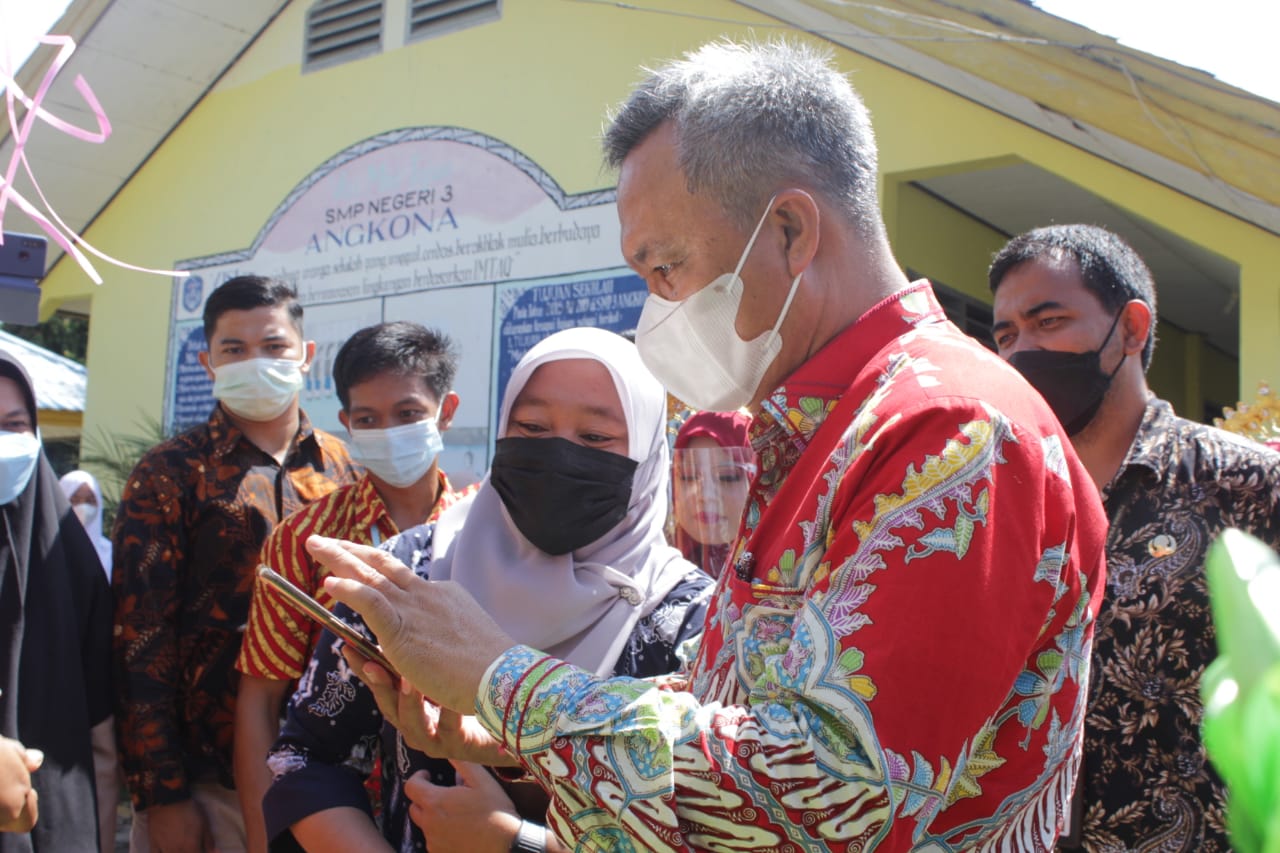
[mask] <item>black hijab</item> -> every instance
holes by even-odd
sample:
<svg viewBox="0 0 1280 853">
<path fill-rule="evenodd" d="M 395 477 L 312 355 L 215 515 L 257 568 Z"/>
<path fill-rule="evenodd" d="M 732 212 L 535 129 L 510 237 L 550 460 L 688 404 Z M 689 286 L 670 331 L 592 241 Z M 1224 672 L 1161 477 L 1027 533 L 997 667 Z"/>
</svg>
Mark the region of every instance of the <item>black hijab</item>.
<svg viewBox="0 0 1280 853">
<path fill-rule="evenodd" d="M 0 733 L 45 752 L 45 761 L 33 778 L 39 797 L 39 819 L 32 833 L 0 833 L 0 852 L 97 850 L 97 823 L 90 729 L 110 716 L 110 638 L 112 609 L 109 589 L 92 545 L 58 485 L 58 480 L 42 450 L 29 482 L 16 499 L 0 507 L 0 561 L 0 729 Z M 0 349 L 0 376 L 13 380 L 23 392 L 34 423 L 37 411 L 32 383 L 22 365 L 10 354 Z"/>
</svg>

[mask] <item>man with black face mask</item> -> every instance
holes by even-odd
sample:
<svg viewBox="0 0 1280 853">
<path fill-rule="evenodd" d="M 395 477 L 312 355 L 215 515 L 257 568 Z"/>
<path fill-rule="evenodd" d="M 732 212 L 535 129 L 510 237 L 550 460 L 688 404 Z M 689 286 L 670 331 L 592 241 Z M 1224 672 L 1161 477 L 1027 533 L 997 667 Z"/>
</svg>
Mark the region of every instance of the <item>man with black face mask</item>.
<svg viewBox="0 0 1280 853">
<path fill-rule="evenodd" d="M 1114 234 L 1091 225 L 1063 225 L 1037 229 L 1016 237 L 997 254 L 988 274 L 994 297 L 994 338 L 999 352 L 1041 392 L 1066 428 L 1079 457 L 1100 490 L 1111 525 L 1107 541 L 1108 583 L 1096 630 L 1082 778 L 1075 805 L 1079 842 L 1087 849 L 1145 850 L 1158 840 L 1162 849 L 1220 851 L 1229 849 L 1225 820 L 1225 789 L 1208 763 L 1200 739 L 1200 675 L 1216 654 L 1203 568 L 1206 548 L 1226 525 L 1248 530 L 1274 547 L 1280 546 L 1280 454 L 1218 429 L 1177 417 L 1169 404 L 1150 393 L 1144 376 L 1153 352 L 1156 302 L 1152 275 L 1135 251 Z"/>
</svg>

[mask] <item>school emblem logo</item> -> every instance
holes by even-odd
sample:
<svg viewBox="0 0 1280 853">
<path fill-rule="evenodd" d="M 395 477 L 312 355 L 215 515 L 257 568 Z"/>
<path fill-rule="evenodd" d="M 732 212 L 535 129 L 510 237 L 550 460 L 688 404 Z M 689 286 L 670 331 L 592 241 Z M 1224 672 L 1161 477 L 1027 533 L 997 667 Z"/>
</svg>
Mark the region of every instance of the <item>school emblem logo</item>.
<svg viewBox="0 0 1280 853">
<path fill-rule="evenodd" d="M 182 289 L 182 305 L 185 311 L 194 312 L 201 307 L 203 292 L 203 281 L 200 276 L 192 274 L 183 280 Z"/>
</svg>

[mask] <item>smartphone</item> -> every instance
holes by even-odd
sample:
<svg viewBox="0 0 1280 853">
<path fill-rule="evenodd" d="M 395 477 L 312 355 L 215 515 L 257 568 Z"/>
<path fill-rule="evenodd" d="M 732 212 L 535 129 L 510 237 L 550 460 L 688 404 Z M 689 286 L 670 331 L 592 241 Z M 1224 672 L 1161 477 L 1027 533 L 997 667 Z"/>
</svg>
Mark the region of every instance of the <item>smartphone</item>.
<svg viewBox="0 0 1280 853">
<path fill-rule="evenodd" d="M 299 608 L 312 619 L 341 638 L 362 656 L 386 669 L 393 677 L 397 677 L 397 672 L 377 645 L 364 636 L 360 631 L 340 619 L 309 595 L 266 565 L 260 565 L 257 571 L 258 577 L 272 587 L 291 603 Z"/>
</svg>

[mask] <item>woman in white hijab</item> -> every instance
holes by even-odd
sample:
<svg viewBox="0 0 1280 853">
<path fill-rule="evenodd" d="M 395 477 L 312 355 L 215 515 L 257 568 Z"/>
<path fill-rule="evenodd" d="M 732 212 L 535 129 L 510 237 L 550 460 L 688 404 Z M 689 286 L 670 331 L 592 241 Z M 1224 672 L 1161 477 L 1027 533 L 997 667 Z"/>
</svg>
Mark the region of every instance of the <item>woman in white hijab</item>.
<svg viewBox="0 0 1280 853">
<path fill-rule="evenodd" d="M 510 377 L 499 415 L 496 449 L 490 472 L 474 497 L 448 510 L 436 526 L 431 579 L 456 581 L 463 586 L 513 639 L 601 675 L 610 675 L 637 620 L 651 612 L 689 571 L 678 550 L 668 545 L 663 534 L 668 505 L 669 453 L 666 438 L 666 395 L 641 362 L 635 346 L 616 334 L 593 328 L 576 328 L 557 333 L 539 343 L 522 358 Z M 586 386 L 593 372 L 615 389 L 625 420 L 614 427 L 598 412 L 590 413 L 600 422 L 568 425 L 568 432 L 594 430 L 576 440 L 551 434 L 551 406 L 599 408 Z M 546 372 L 543 367 L 555 364 L 584 372 L 585 376 Z M 550 398 L 555 394 L 581 397 L 568 403 Z"/>
<path fill-rule="evenodd" d="M 428 538 L 416 527 L 384 546 L 431 580 L 451 579 L 465 587 L 512 638 L 602 675 L 653 677 L 678 668 L 677 647 L 700 633 L 711 581 L 664 541 L 669 475 L 665 392 L 643 365 L 633 344 L 610 332 L 582 327 L 554 334 L 531 349 L 514 368 L 501 405 L 494 462 L 475 494 L 446 511 Z M 290 704 L 287 721 L 269 759 L 276 778 L 264 802 L 269 836 L 276 840 L 290 831 L 307 850 L 373 849 L 380 843 L 401 851 L 426 849 L 424 834 L 410 819 L 404 782 L 422 770 L 414 785 L 442 789 L 454 784 L 453 766 L 413 750 L 383 719 L 373 695 L 340 655 L 341 643 L 326 633 Z M 434 849 L 544 849 L 542 828 L 501 809 L 511 806 L 488 774 L 464 770 L 465 786 L 445 791 L 456 798 L 452 819 L 435 818 L 428 827 Z M 361 746 L 382 733 L 382 838 L 359 810 L 366 800 L 352 766 L 367 772 L 374 757 Z M 358 616 L 344 608 L 339 615 L 358 624 Z M 518 831 L 527 847 L 512 847 Z M 413 557 L 427 548 L 430 561 Z"/>
<path fill-rule="evenodd" d="M 110 581 L 112 569 L 112 547 L 111 540 L 103 534 L 103 502 L 101 490 L 97 479 L 85 470 L 74 470 L 62 476 L 58 482 L 62 491 L 67 498 L 94 546 L 107 577 Z"/>
</svg>

